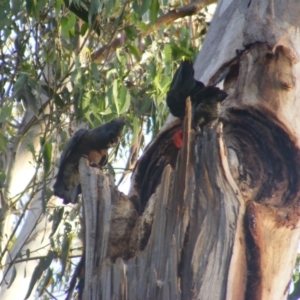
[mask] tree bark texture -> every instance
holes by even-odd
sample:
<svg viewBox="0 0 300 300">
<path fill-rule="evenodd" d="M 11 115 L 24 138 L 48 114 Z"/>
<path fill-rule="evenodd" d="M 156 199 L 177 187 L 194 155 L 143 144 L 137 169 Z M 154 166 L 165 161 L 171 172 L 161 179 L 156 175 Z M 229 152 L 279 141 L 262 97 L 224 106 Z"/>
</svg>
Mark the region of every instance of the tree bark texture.
<svg viewBox="0 0 300 300">
<path fill-rule="evenodd" d="M 132 190 L 128 198 L 118 192 L 101 172 L 89 168 L 82 159 L 80 166 L 86 221 L 86 267 L 84 295 L 86 299 L 286 299 L 299 241 L 300 145 L 299 93 L 300 67 L 299 61 L 300 47 L 300 6 L 294 1 L 244 1 L 233 0 L 219 2 L 211 27 L 195 65 L 196 78 L 208 84 L 218 83 L 229 95 L 223 103 L 219 121 L 206 127 L 202 133 L 196 133 L 190 127 L 191 112 L 188 107 L 184 123 L 177 120 L 167 125 L 146 150 L 139 162 L 133 176 Z M 184 146 L 178 151 L 170 151 L 171 133 L 184 127 Z M 141 209 L 136 203 L 145 203 Z"/>
</svg>

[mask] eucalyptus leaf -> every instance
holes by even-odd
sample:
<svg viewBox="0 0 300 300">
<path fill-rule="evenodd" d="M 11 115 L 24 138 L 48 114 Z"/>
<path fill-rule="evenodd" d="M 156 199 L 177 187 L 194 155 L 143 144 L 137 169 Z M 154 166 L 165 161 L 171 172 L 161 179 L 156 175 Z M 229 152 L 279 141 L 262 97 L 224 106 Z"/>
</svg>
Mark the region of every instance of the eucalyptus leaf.
<svg viewBox="0 0 300 300">
<path fill-rule="evenodd" d="M 5 187 L 5 183 L 4 185 L 6 178 L 6 174 L 2 171 L 0 171 L 0 188 L 1 188 Z M 1 148 L 0 149 L 2 152 Z"/>
<path fill-rule="evenodd" d="M 14 92 L 17 93 L 21 88 L 26 83 L 28 79 L 28 75 L 26 74 L 21 74 L 16 81 L 14 85 Z"/>
<path fill-rule="evenodd" d="M 2 132 L 0 130 L 0 152 L 1 152 L 5 150 L 6 150 L 6 145 L 7 141 L 6 138 Z"/>
<path fill-rule="evenodd" d="M 42 285 L 40 287 L 39 298 L 43 293 L 44 291 L 50 283 L 51 279 L 52 281 L 53 272 L 51 268 L 50 267 L 47 271 L 46 275 L 44 276 Z"/>
<path fill-rule="evenodd" d="M 130 40 L 134 40 L 137 36 L 138 33 L 135 27 L 131 26 L 127 26 L 129 27 L 125 27 L 124 30 L 128 39 Z"/>
<path fill-rule="evenodd" d="M 49 237 L 50 238 L 54 235 L 58 227 L 62 220 L 64 212 L 64 207 L 58 207 L 54 209 L 52 219 L 52 229 L 50 234 Z"/>
<path fill-rule="evenodd" d="M 137 47 L 133 45 L 128 45 L 128 47 L 132 55 L 133 54 L 135 56 L 136 60 L 137 60 L 139 61 L 141 56 L 139 51 Z"/>
<path fill-rule="evenodd" d="M 43 273 L 50 265 L 52 261 L 56 256 L 56 252 L 52 251 L 48 251 L 48 253 L 46 257 L 40 259 L 38 264 L 35 268 L 32 275 L 27 292 L 25 299 L 27 299 L 29 298 L 34 287 L 41 277 Z"/>
<path fill-rule="evenodd" d="M 39 109 L 36 96 L 32 93 L 32 91 L 31 87 L 27 84 L 26 84 L 20 89 L 18 94 L 24 99 L 28 108 L 37 116 L 39 115 Z"/>
<path fill-rule="evenodd" d="M 91 0 L 90 3 L 89 15 L 88 16 L 89 24 L 92 24 L 92 20 L 93 16 L 98 15 L 96 14 L 100 13 L 102 6 L 102 2 L 99 0 Z"/>
<path fill-rule="evenodd" d="M 150 21 L 153 25 L 155 23 L 158 17 L 159 5 L 159 1 L 157 0 L 153 0 L 151 1 L 150 12 Z"/>
<path fill-rule="evenodd" d="M 49 173 L 51 165 L 52 157 L 52 143 L 48 141 L 46 141 L 43 146 L 43 150 L 42 152 L 43 158 L 44 174 L 47 175 Z"/>
<path fill-rule="evenodd" d="M 87 23 L 83 23 L 85 24 L 82 24 L 80 32 L 81 36 L 84 36 L 89 28 L 89 24 Z"/>
<path fill-rule="evenodd" d="M 112 90 L 112 95 L 113 103 L 116 109 L 117 114 L 119 115 L 119 110 L 118 95 L 118 81 L 116 80 L 114 80 Z"/>
<path fill-rule="evenodd" d="M 7 288 L 11 288 L 10 287 L 14 281 L 16 277 L 17 273 L 17 271 L 15 265 L 13 265 L 12 268 L 10 280 L 7 286 Z"/>
<path fill-rule="evenodd" d="M 99 71 L 97 66 L 93 61 L 91 64 L 91 70 L 93 75 L 93 79 L 96 81 L 99 81 L 100 80 Z"/>
<path fill-rule="evenodd" d="M 147 11 L 151 4 L 151 0 L 134 0 L 132 6 L 133 10 L 140 16 L 142 16 Z"/>
<path fill-rule="evenodd" d="M 126 112 L 130 105 L 130 95 L 125 87 L 121 86 L 119 90 L 119 105 L 120 107 L 119 114 L 122 114 Z"/>
<path fill-rule="evenodd" d="M 63 238 L 62 246 L 61 251 L 62 249 L 61 258 L 61 270 L 59 275 L 60 277 L 61 278 L 64 274 L 68 261 L 67 261 L 69 254 L 71 242 L 71 239 L 69 235 L 65 234 Z"/>
<path fill-rule="evenodd" d="M 12 115 L 12 110 L 13 106 L 11 105 L 9 106 L 5 106 L 0 109 L 0 123 L 4 122 L 4 121 Z"/>
<path fill-rule="evenodd" d="M 105 2 L 104 11 L 104 15 L 105 17 L 109 16 L 109 15 L 114 7 L 115 5 L 115 0 L 109 0 Z"/>
<path fill-rule="evenodd" d="M 61 28 L 61 30 L 63 34 L 66 38 L 69 38 L 69 33 L 68 20 L 69 19 L 65 16 L 61 18 L 61 24 L 60 22 Z"/>
</svg>

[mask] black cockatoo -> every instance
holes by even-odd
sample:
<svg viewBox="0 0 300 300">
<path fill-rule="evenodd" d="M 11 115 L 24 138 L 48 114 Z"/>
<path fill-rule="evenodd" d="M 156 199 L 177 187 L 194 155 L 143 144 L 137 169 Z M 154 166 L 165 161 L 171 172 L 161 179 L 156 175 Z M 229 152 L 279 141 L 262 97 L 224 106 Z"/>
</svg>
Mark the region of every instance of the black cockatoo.
<svg viewBox="0 0 300 300">
<path fill-rule="evenodd" d="M 189 95 L 192 99 L 192 97 L 202 91 L 205 87 L 203 83 L 195 80 L 194 77 L 194 71 L 192 63 L 187 60 L 181 62 L 179 67 L 175 73 L 168 92 L 166 100 L 171 113 L 176 117 L 183 118 L 185 114 L 185 101 Z"/>
<path fill-rule="evenodd" d="M 119 140 L 119 138 L 125 123 L 123 119 L 119 118 L 90 130 L 84 129 L 77 131 L 69 141 L 60 158 L 59 168 L 55 184 L 53 185 L 54 195 L 55 195 L 63 199 L 63 204 L 76 203 L 78 195 L 81 193 L 81 189 L 78 168 L 79 160 L 82 156 L 87 157 L 91 166 L 98 166 L 100 167 L 106 164 L 107 160 L 107 150 L 115 145 Z"/>
<path fill-rule="evenodd" d="M 214 86 L 209 86 L 205 87 L 203 83 L 194 79 L 194 69 L 192 63 L 187 60 L 182 61 L 173 78 L 170 88 L 168 92 L 166 101 L 172 115 L 179 118 L 183 118 L 185 114 L 185 107 L 186 99 L 190 96 L 192 104 L 193 126 L 195 128 L 199 127 L 203 129 L 205 125 L 218 118 L 220 107 L 220 103 L 227 97 L 227 93 Z"/>
<path fill-rule="evenodd" d="M 197 129 L 199 126 L 203 131 L 203 127 L 207 124 L 217 119 L 218 119 L 220 110 L 220 103 L 227 97 L 227 93 L 214 86 L 207 86 L 200 92 L 195 96 L 191 96 L 192 102 L 192 121 L 193 127 Z"/>
</svg>

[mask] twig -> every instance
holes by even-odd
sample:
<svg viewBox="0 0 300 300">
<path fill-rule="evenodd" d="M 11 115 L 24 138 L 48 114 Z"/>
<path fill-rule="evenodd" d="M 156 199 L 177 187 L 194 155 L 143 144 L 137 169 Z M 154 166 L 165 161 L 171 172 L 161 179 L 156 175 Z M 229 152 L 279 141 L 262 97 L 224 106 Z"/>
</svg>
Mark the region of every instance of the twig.
<svg viewBox="0 0 300 300">
<path fill-rule="evenodd" d="M 136 143 L 132 146 L 130 148 L 129 156 L 126 163 L 125 170 L 129 170 L 128 171 L 124 171 L 117 185 L 118 186 L 120 185 L 125 178 L 134 168 L 138 159 L 138 154 L 140 149 L 143 133 L 143 123 L 142 121 L 141 128 L 141 129 L 138 135 L 138 137 Z"/>
</svg>

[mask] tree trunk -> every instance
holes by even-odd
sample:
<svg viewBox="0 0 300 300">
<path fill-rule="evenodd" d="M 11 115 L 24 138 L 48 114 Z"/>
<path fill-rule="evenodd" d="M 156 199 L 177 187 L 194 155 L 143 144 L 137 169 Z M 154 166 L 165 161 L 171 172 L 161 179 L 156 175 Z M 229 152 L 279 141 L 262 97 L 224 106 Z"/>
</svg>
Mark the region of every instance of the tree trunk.
<svg viewBox="0 0 300 300">
<path fill-rule="evenodd" d="M 243 1 L 233 0 L 219 2 L 210 30 L 195 65 L 196 78 L 208 84 L 219 83 L 229 95 L 223 103 L 219 122 L 207 126 L 202 133 L 195 133 L 190 127 L 191 112 L 188 104 L 184 125 L 178 120 L 167 125 L 140 159 L 133 178 L 133 188 L 130 199 L 119 193 L 102 173 L 87 167 L 83 159 L 80 164 L 80 168 L 86 220 L 86 265 L 84 299 L 285 299 L 288 295 L 290 278 L 293 271 L 300 231 L 299 226 L 300 146 L 299 93 L 300 65 L 298 61 L 300 50 L 300 37 L 298 32 L 300 8 L 295 1 Z M 161 168 L 160 180 L 154 193 L 148 195 L 145 208 L 135 211 L 144 194 L 144 190 L 158 179 L 148 170 L 155 159 L 168 157 L 169 151 L 163 151 L 162 142 L 169 138 L 167 133 L 184 126 L 184 144 L 181 150 Z"/>
</svg>

